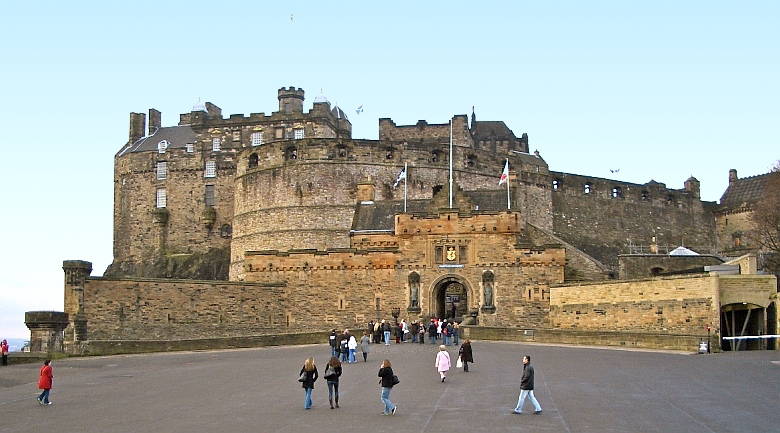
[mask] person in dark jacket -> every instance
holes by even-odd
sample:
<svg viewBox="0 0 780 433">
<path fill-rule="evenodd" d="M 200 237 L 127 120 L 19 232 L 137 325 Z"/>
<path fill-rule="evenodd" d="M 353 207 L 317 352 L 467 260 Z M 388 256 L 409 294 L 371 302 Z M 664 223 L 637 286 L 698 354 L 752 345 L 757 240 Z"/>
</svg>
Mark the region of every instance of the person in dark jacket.
<svg viewBox="0 0 780 433">
<path fill-rule="evenodd" d="M 515 414 L 521 414 L 526 397 L 529 397 L 534 407 L 534 414 L 538 415 L 542 413 L 542 409 L 535 397 L 533 392 L 534 386 L 534 368 L 530 364 L 530 355 L 524 356 L 522 361 L 524 366 L 520 387 L 521 391 L 519 396 L 517 405 L 513 412 Z"/>
<path fill-rule="evenodd" d="M 331 347 L 331 356 L 338 356 L 339 352 L 340 352 L 339 343 L 339 337 L 337 332 L 336 329 L 332 329 L 332 331 L 329 337 L 329 343 Z"/>
<path fill-rule="evenodd" d="M 473 358 L 471 343 L 469 339 L 465 339 L 459 350 L 459 356 L 463 365 L 464 372 L 469 372 L 468 366 L 468 362 L 474 363 Z"/>
<path fill-rule="evenodd" d="M 393 379 L 394 375 L 390 361 L 386 359 L 382 363 L 377 376 L 381 378 L 379 382 L 381 389 L 381 400 L 384 404 L 384 408 L 383 415 L 393 415 L 396 413 L 397 407 L 390 399 L 390 395 L 393 385 L 394 387 Z"/>
<path fill-rule="evenodd" d="M 437 327 L 432 318 L 431 321 L 428 326 L 428 328 L 429 340 L 430 344 L 436 344 L 437 331 Z"/>
<path fill-rule="evenodd" d="M 348 361 L 349 350 L 348 345 L 350 334 L 347 328 L 340 337 L 340 343 L 339 341 L 340 346 L 341 360 L 343 363 Z"/>
<path fill-rule="evenodd" d="M 342 368 L 341 363 L 338 358 L 334 356 L 329 361 L 326 368 L 324 377 L 328 386 L 330 408 L 334 410 L 334 393 L 335 395 L 335 407 L 339 409 L 339 379 L 342 373 Z"/>
<path fill-rule="evenodd" d="M 304 365 L 300 371 L 299 376 L 303 376 L 302 385 L 305 391 L 304 409 L 309 410 L 312 405 L 312 392 L 314 388 L 314 383 L 318 377 L 318 372 L 313 358 L 307 358 Z"/>
</svg>

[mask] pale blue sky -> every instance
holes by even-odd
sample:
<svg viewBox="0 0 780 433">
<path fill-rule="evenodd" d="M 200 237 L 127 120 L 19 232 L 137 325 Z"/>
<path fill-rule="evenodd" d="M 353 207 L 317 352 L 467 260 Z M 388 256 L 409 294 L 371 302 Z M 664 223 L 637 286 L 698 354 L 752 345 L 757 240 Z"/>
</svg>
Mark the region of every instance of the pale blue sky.
<svg viewBox="0 0 780 433">
<path fill-rule="evenodd" d="M 355 138 L 377 138 L 377 117 L 391 117 L 400 125 L 423 119 L 441 123 L 476 106 L 478 120 L 504 120 L 518 134 L 529 133 L 531 150 L 538 149 L 552 169 L 641 183 L 654 179 L 679 189 L 690 174 L 701 180 L 703 199 L 717 201 L 727 184 L 727 169 L 736 168 L 741 177 L 763 173 L 780 157 L 778 127 L 780 92 L 780 3 L 744 1 L 564 2 L 349 2 L 173 2 L 5 2 L 0 9 L 0 121 L 4 129 L 0 138 L 7 175 L 0 221 L 4 230 L 0 287 L 0 337 L 25 337 L 24 310 L 62 309 L 62 259 L 92 260 L 99 276 L 112 259 L 112 166 L 114 153 L 127 141 L 128 113 L 155 107 L 163 112 L 163 125 L 171 125 L 200 98 L 218 104 L 225 114 L 275 111 L 277 87 L 293 85 L 307 90 L 307 107 L 321 91 L 349 113 Z M 353 109 L 362 103 L 366 110 L 358 117 Z"/>
</svg>

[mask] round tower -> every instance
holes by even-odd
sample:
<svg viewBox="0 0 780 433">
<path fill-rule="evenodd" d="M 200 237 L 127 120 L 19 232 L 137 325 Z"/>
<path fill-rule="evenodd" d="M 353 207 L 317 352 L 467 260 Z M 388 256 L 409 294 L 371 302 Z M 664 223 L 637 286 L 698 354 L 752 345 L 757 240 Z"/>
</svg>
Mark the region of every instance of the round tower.
<svg viewBox="0 0 780 433">
<path fill-rule="evenodd" d="M 303 112 L 304 92 L 303 88 L 295 88 L 293 85 L 288 88 L 281 87 L 278 91 L 279 111 L 287 113 L 298 112 Z"/>
</svg>

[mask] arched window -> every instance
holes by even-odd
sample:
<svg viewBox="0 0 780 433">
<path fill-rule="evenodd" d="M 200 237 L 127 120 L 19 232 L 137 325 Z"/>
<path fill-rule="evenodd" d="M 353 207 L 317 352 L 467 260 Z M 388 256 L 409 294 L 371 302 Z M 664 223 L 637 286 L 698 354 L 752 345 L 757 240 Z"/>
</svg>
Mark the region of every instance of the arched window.
<svg viewBox="0 0 780 433">
<path fill-rule="evenodd" d="M 494 287 L 494 273 L 491 271 L 487 271 L 482 274 L 484 298 L 483 307 L 493 307 Z"/>
<path fill-rule="evenodd" d="M 592 184 L 589 182 L 587 183 L 585 183 L 583 189 L 584 194 L 590 194 L 593 190 Z"/>
<path fill-rule="evenodd" d="M 415 308 L 419 306 L 419 297 L 420 277 L 417 272 L 411 272 L 408 277 L 408 280 L 410 292 L 410 302 L 409 306 L 412 308 Z"/>
<path fill-rule="evenodd" d="M 258 166 L 259 157 L 256 153 L 252 153 L 249 157 L 248 162 L 248 168 L 254 168 Z"/>
</svg>

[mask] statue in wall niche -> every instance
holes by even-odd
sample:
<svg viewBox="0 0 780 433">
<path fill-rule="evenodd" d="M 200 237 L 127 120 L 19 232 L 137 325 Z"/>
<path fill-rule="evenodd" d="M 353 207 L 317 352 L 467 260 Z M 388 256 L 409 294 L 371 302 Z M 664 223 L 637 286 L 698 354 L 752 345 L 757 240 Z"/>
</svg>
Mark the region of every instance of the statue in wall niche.
<svg viewBox="0 0 780 433">
<path fill-rule="evenodd" d="M 483 280 L 484 302 L 483 307 L 493 307 L 493 293 L 494 277 L 492 272 L 488 271 L 483 274 Z"/>
<path fill-rule="evenodd" d="M 410 298 L 410 307 L 419 307 L 419 287 L 420 281 L 419 274 L 415 272 L 409 275 Z"/>
</svg>

